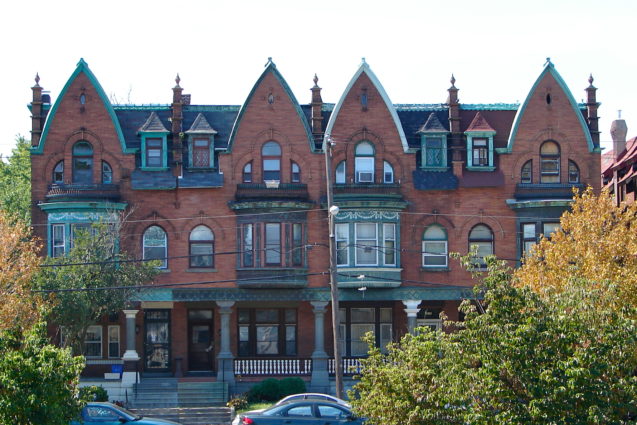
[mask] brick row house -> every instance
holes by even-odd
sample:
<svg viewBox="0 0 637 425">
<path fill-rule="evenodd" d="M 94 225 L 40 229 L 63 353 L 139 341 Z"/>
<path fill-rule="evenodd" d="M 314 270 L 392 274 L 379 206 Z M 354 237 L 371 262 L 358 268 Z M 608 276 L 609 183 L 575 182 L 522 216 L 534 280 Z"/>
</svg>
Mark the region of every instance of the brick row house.
<svg viewBox="0 0 637 425">
<path fill-rule="evenodd" d="M 312 389 L 327 390 L 334 371 L 329 278 L 328 221 L 325 145 L 329 142 L 333 202 L 340 209 L 334 218 L 340 325 L 339 341 L 344 364 L 353 366 L 368 348 L 359 338 L 371 330 L 379 348 L 420 326 L 441 327 L 440 313 L 457 320 L 460 301 L 471 295 L 472 278 L 448 253 L 477 249 L 476 267 L 484 267 L 480 257 L 493 254 L 514 264 L 541 234 L 551 232 L 572 200 L 572 187 L 599 186 L 600 156 L 596 93 L 590 79 L 586 103 L 577 103 L 552 63 L 548 60 L 522 104 L 461 104 L 453 76 L 443 104 L 393 104 L 371 67 L 363 61 L 336 104 L 324 103 L 316 76 L 309 104 L 300 104 L 271 59 L 242 105 L 196 105 L 183 91 L 177 76 L 170 105 L 114 105 L 82 59 L 53 104 L 36 79 L 31 105 L 32 127 L 33 222 L 49 256 L 62 256 L 69 250 L 74 228 L 129 211 L 127 230 L 120 246 L 140 259 L 161 259 L 161 273 L 130 310 L 113 315 L 91 328 L 87 340 L 88 373 L 98 370 L 96 365 L 120 362 L 135 364 L 143 376 L 208 376 L 238 388 L 242 382 L 269 376 L 302 376 Z"/>
</svg>

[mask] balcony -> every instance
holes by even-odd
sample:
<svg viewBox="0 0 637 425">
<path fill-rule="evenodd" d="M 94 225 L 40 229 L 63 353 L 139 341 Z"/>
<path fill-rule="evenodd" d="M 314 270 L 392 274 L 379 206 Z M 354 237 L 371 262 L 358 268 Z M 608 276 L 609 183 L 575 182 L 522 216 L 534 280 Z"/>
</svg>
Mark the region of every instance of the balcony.
<svg viewBox="0 0 637 425">
<path fill-rule="evenodd" d="M 305 201 L 309 199 L 307 184 L 297 183 L 281 183 L 277 181 L 263 183 L 246 183 L 238 184 L 235 196 L 237 201 L 251 200 L 255 199 L 270 200 L 292 200 Z"/>
<path fill-rule="evenodd" d="M 99 200 L 120 201 L 120 194 L 119 185 L 115 184 L 74 184 L 53 184 L 49 186 L 46 196 L 46 201 L 51 202 L 73 200 L 73 201 L 84 200 Z"/>
<path fill-rule="evenodd" d="M 262 288 L 266 289 L 281 288 L 293 289 L 306 287 L 308 283 L 307 280 L 307 268 L 278 268 L 241 268 L 237 269 L 237 286 L 241 288 Z"/>
<path fill-rule="evenodd" d="M 404 199 L 400 188 L 400 184 L 373 184 L 359 183 L 357 184 L 337 184 L 333 185 L 334 201 L 335 204 L 343 207 L 358 208 L 387 208 L 402 209 L 406 207 L 407 203 Z"/>
<path fill-rule="evenodd" d="M 524 200 L 555 199 L 571 199 L 573 195 L 573 188 L 579 190 L 583 190 L 585 186 L 581 183 L 569 184 L 554 183 L 536 184 L 524 184 L 520 183 L 516 185 L 515 198 L 517 201 Z"/>
</svg>

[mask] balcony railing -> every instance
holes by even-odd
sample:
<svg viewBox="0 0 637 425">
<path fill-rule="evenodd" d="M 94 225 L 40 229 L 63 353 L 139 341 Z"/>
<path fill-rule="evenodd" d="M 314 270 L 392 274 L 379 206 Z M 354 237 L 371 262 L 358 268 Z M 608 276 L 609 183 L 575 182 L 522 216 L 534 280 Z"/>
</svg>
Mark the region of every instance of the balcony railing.
<svg viewBox="0 0 637 425">
<path fill-rule="evenodd" d="M 50 201 L 64 199 L 94 199 L 117 200 L 120 198 L 120 194 L 119 185 L 115 184 L 81 184 L 74 183 L 70 184 L 53 184 L 49 186 L 46 196 L 46 199 Z"/>
<path fill-rule="evenodd" d="M 312 359 L 308 358 L 238 358 L 234 360 L 234 374 L 244 376 L 288 376 L 311 375 L 312 369 Z"/>
<path fill-rule="evenodd" d="M 343 376 L 351 376 L 359 374 L 361 370 L 360 357 L 342 357 L 341 361 L 342 365 L 342 372 Z M 330 358 L 328 364 L 328 370 L 330 375 L 335 375 L 335 362 L 334 358 Z"/>
<path fill-rule="evenodd" d="M 584 187 L 584 185 L 580 183 L 565 184 L 557 183 L 533 184 L 520 183 L 516 185 L 515 197 L 517 200 L 530 199 L 563 199 L 572 198 L 572 191 L 574 187 L 581 191 Z"/>
<path fill-rule="evenodd" d="M 309 196 L 307 184 L 299 183 L 289 183 L 269 182 L 267 183 L 246 183 L 238 184 L 235 196 L 236 200 L 239 201 L 250 199 L 290 199 L 307 200 Z"/>
<path fill-rule="evenodd" d="M 401 195 L 400 184 L 398 183 L 378 184 L 359 183 L 355 184 L 334 184 L 333 189 L 335 196 L 340 194 L 353 195 Z"/>
</svg>

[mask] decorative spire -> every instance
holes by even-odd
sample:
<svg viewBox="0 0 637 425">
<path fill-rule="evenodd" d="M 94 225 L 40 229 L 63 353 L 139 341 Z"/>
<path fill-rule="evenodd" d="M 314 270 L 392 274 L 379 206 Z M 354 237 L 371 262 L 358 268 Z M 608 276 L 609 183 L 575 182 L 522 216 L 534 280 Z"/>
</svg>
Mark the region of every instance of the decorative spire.
<svg viewBox="0 0 637 425">
<path fill-rule="evenodd" d="M 176 85 L 176 87 L 180 87 L 180 82 L 181 80 L 179 75 L 178 72 L 175 79 Z"/>
<path fill-rule="evenodd" d="M 451 87 L 451 88 L 455 88 L 455 84 L 456 80 L 454 75 L 453 72 L 450 80 L 452 86 Z"/>
<path fill-rule="evenodd" d="M 546 59 L 545 65 L 544 63 L 545 67 L 547 65 L 553 64 L 551 63 L 551 59 L 552 58 L 548 57 Z"/>
<path fill-rule="evenodd" d="M 594 87 L 593 85 L 594 79 L 592 75 L 592 73 L 591 73 L 588 79 L 589 85 L 590 88 Z"/>
<path fill-rule="evenodd" d="M 35 86 L 38 87 L 39 87 L 39 82 L 40 80 L 39 73 L 36 72 L 35 81 L 36 82 Z"/>
<path fill-rule="evenodd" d="M 318 84 L 318 78 L 316 72 L 315 75 L 313 79 L 314 85 L 314 87 L 318 87 L 317 82 Z"/>
<path fill-rule="evenodd" d="M 366 60 L 365 57 L 362 57 L 362 64 L 366 64 Z"/>
</svg>

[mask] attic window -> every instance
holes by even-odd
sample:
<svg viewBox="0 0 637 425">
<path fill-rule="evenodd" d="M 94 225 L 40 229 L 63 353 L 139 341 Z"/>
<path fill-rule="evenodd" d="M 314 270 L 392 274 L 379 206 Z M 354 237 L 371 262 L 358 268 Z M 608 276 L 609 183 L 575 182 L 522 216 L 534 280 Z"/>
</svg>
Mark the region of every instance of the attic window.
<svg viewBox="0 0 637 425">
<path fill-rule="evenodd" d="M 82 93 L 79 98 L 80 103 L 81 105 L 85 105 L 86 101 L 86 97 L 84 93 Z"/>
<path fill-rule="evenodd" d="M 360 97 L 361 105 L 363 110 L 366 111 L 368 107 L 368 100 L 367 89 L 363 89 Z"/>
<path fill-rule="evenodd" d="M 551 104 L 552 100 L 550 93 L 546 95 L 546 102 L 549 106 Z"/>
</svg>

